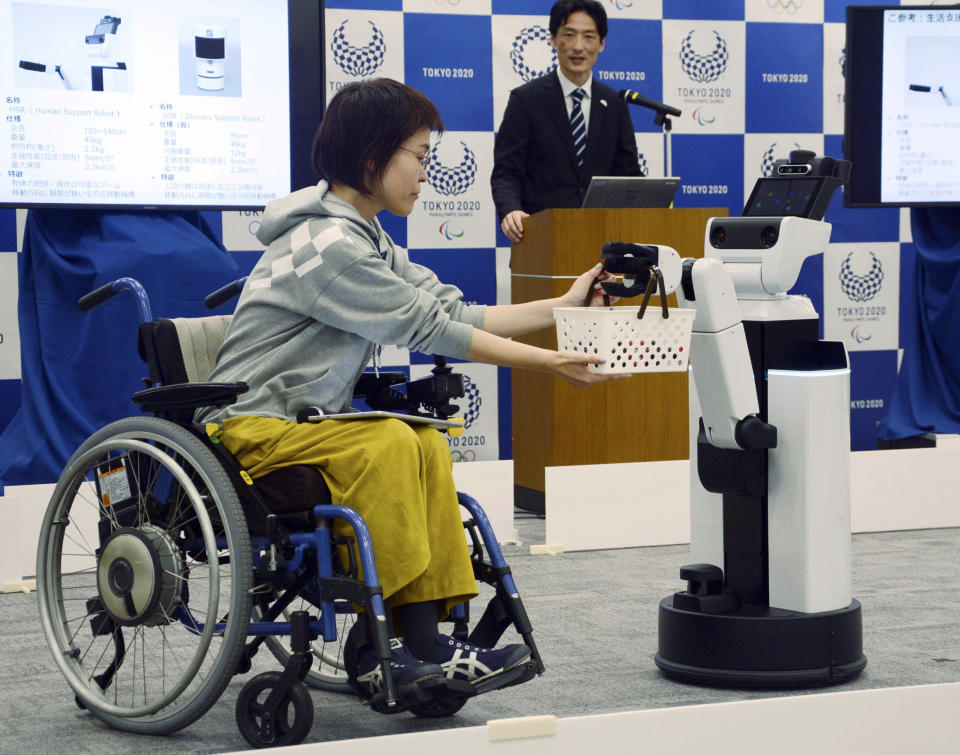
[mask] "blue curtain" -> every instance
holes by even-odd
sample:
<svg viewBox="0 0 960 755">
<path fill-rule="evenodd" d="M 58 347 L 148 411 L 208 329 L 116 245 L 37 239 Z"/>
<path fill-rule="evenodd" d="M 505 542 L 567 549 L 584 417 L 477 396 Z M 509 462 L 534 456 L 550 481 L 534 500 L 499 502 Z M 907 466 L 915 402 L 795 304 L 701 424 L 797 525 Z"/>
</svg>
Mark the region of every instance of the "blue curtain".
<svg viewBox="0 0 960 755">
<path fill-rule="evenodd" d="M 55 482 L 68 457 L 90 433 L 109 422 L 138 412 L 129 397 L 144 386 L 147 367 L 137 356 L 138 309 L 132 293 L 126 290 L 91 312 L 81 312 L 75 303 L 83 295 L 119 277 L 136 277 L 146 288 L 154 317 L 195 316 L 210 314 L 201 302 L 208 293 L 238 277 L 237 266 L 199 212 L 95 212 L 58 209 L 28 212 L 19 276 L 18 317 L 21 337 L 22 405 L 0 437 L 0 486 Z"/>
<path fill-rule="evenodd" d="M 880 423 L 879 436 L 885 439 L 896 439 L 927 433 L 960 433 L 960 208 L 914 208 L 911 213 L 912 232 L 916 251 L 916 263 L 913 308 L 917 314 L 910 326 L 914 332 L 901 334 L 901 342 L 910 345 L 904 350 L 900 372 L 887 415 Z"/>
</svg>

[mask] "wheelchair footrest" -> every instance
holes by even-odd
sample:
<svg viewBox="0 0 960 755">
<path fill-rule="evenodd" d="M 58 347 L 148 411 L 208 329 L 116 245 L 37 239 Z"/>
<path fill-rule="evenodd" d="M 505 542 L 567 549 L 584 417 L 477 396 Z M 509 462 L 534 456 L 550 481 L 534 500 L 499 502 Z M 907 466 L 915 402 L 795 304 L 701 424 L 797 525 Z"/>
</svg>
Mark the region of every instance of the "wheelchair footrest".
<svg viewBox="0 0 960 755">
<path fill-rule="evenodd" d="M 426 704 L 447 701 L 464 700 L 470 697 L 523 683 L 537 676 L 536 663 L 531 659 L 525 663 L 502 673 L 474 683 L 465 681 L 445 678 L 435 678 L 422 680 L 416 683 L 401 686 L 397 691 L 397 705 L 391 708 L 386 708 L 383 693 L 379 693 L 368 701 L 372 709 L 381 713 L 397 713 Z"/>
<path fill-rule="evenodd" d="M 474 684 L 470 685 L 474 690 L 472 694 L 477 695 L 523 683 L 532 679 L 537 675 L 536 663 L 529 658 L 526 663 L 508 670 L 500 674 L 479 681 Z"/>
</svg>

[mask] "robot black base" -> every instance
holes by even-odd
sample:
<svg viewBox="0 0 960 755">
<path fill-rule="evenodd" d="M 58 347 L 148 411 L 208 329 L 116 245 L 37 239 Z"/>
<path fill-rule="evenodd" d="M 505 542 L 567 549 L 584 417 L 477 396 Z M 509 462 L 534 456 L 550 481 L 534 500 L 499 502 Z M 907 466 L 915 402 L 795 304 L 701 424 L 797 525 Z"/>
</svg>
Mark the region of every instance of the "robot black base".
<svg viewBox="0 0 960 755">
<path fill-rule="evenodd" d="M 789 688 L 823 686 L 851 680 L 861 672 L 867 663 L 862 651 L 861 605 L 856 599 L 844 609 L 819 613 L 800 613 L 744 603 L 734 611 L 713 614 L 675 609 L 672 595 L 661 600 L 659 610 L 659 645 L 655 663 L 665 675 L 675 679 L 709 686 L 751 688 Z"/>
</svg>

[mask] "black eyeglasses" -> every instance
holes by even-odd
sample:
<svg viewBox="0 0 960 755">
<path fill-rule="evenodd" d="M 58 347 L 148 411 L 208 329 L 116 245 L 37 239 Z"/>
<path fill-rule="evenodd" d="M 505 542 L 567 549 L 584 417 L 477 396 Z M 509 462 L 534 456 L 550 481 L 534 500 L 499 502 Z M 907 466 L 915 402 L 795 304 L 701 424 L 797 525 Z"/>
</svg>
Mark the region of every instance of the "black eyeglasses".
<svg viewBox="0 0 960 755">
<path fill-rule="evenodd" d="M 418 160 L 422 168 L 426 169 L 429 164 L 431 159 L 430 156 L 418 153 L 405 147 L 401 146 L 400 149 L 404 150 L 415 156 Z"/>
</svg>

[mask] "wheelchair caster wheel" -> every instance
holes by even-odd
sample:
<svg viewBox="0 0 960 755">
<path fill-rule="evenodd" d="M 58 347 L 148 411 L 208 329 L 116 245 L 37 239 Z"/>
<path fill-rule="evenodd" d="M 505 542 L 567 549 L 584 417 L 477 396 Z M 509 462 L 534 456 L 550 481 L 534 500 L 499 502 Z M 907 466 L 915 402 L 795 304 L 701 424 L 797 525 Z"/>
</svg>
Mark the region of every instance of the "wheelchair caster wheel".
<svg viewBox="0 0 960 755">
<path fill-rule="evenodd" d="M 418 717 L 425 718 L 447 718 L 457 713 L 467 702 L 468 697 L 452 697 L 450 698 L 442 698 L 412 705 L 409 709 L 412 713 Z"/>
<path fill-rule="evenodd" d="M 248 743 L 257 748 L 265 747 L 294 745 L 303 741 L 313 725 L 314 707 L 306 685 L 298 680 L 294 681 L 275 712 L 271 713 L 265 709 L 264 705 L 282 675 L 278 672 L 266 672 L 256 676 L 244 685 L 236 703 L 236 722 L 241 733 Z"/>
</svg>

